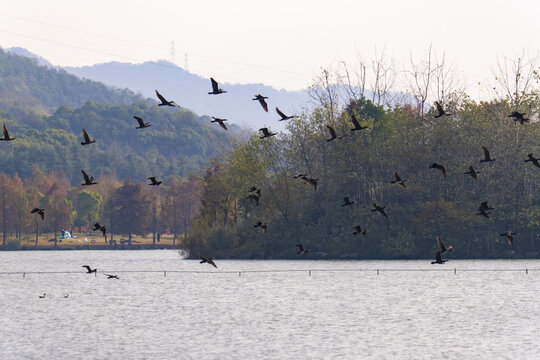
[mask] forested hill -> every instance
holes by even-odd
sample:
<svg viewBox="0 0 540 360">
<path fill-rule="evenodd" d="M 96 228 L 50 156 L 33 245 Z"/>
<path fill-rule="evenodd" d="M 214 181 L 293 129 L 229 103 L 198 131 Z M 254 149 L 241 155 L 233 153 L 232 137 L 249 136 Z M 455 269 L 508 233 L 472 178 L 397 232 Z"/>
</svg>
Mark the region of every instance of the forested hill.
<svg viewBox="0 0 540 360">
<path fill-rule="evenodd" d="M 99 82 L 88 80 L 83 80 L 63 70 L 39 65 L 37 60 L 24 56 L 20 56 L 0 49 L 0 110 L 11 112 L 18 112 L 22 110 L 26 112 L 50 113 L 63 105 L 78 107 L 83 105 L 88 101 L 104 104 L 130 104 L 136 101 L 141 101 L 142 97 L 127 89 L 112 89 Z"/>
</svg>

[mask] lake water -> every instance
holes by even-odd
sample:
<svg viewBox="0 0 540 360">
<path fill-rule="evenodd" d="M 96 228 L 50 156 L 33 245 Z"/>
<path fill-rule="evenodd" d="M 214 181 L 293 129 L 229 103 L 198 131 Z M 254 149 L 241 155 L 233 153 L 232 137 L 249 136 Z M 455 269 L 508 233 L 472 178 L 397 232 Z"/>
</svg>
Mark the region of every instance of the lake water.
<svg viewBox="0 0 540 360">
<path fill-rule="evenodd" d="M 184 260 L 173 250 L 150 250 L 146 251 L 54 251 L 0 252 L 0 272 L 17 271 L 63 271 L 75 273 L 38 274 L 0 274 L 0 359 L 333 359 L 540 359 L 540 260 L 452 261 L 443 265 L 432 265 L 427 261 L 262 261 L 216 260 L 218 270 L 194 260 Z M 83 264 L 98 268 L 97 276 L 84 274 Z M 121 280 L 108 280 L 101 271 L 118 274 Z M 209 271 L 201 273 L 170 271 Z M 43 300 L 37 296 L 43 293 L 48 294 Z M 305 270 L 277 272 L 277 270 Z"/>
</svg>

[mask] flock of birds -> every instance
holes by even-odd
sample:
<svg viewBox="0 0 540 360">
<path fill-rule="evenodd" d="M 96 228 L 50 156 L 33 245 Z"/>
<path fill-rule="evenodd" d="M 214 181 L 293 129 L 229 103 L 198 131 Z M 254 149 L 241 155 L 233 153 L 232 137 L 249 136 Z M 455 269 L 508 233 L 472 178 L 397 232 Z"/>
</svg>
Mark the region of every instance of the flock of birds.
<svg viewBox="0 0 540 360">
<path fill-rule="evenodd" d="M 447 260 L 441 259 L 441 254 L 452 251 L 453 246 L 445 247 L 441 239 L 437 236 L 437 249 L 435 253 L 435 260 L 431 264 L 444 264 Z M 247 198 L 258 207 L 261 196 L 261 190 L 254 186 L 249 189 Z M 312 187 L 316 192 L 319 179 L 310 177 L 306 174 L 301 173 L 294 176 Z M 478 215 L 488 218 L 494 208 L 489 206 L 487 202 L 482 202 L 478 208 Z M 522 125 L 526 122 L 530 122 L 525 113 L 514 111 L 508 116 Z M 178 107 L 177 103 L 168 100 L 156 90 L 156 95 L 160 102 L 157 106 L 165 106 Z M 212 91 L 207 94 L 214 95 L 220 95 L 228 92 L 220 88 L 217 81 L 211 78 Z M 89 186 L 97 184 L 94 177 L 88 175 L 85 171 L 81 170 L 83 181 L 82 186 Z M 342 139 L 345 135 L 338 135 L 332 126 L 326 125 L 330 138 L 326 139 L 327 142 Z M 267 97 L 257 93 L 252 100 L 258 101 L 264 111 L 268 112 Z M 368 125 L 363 127 L 352 113 L 350 117 L 354 127 L 349 130 L 353 132 L 367 129 Z M 439 102 L 435 101 L 436 113 L 433 117 L 451 116 L 450 112 L 445 111 Z M 397 184 L 406 189 L 405 179 L 401 178 L 399 174 L 394 169 L 392 184 Z M 481 146 L 485 157 L 479 161 L 482 163 L 490 163 L 495 161 L 486 147 Z M 384 207 L 373 202 L 372 212 L 378 212 L 382 217 L 389 218 Z M 83 127 L 82 132 L 83 140 L 80 144 L 84 146 L 97 142 L 91 138 Z M 150 123 L 144 121 L 140 116 L 133 116 L 138 125 L 135 129 L 142 129 L 150 127 Z M 260 139 L 268 138 L 277 135 L 266 127 L 258 129 L 261 134 Z M 445 166 L 437 163 L 432 163 L 429 168 L 436 169 L 445 177 L 447 176 Z M 216 123 L 225 130 L 229 130 L 225 124 L 227 119 L 212 117 L 211 123 Z M 355 225 L 352 234 L 366 236 L 367 230 L 359 225 Z M 295 115 L 289 116 L 285 114 L 276 107 L 276 112 L 280 117 L 279 121 L 285 121 L 295 118 Z M 500 236 L 505 236 L 510 246 L 513 246 L 513 235 L 518 234 L 508 230 Z M 92 231 L 101 231 L 104 237 L 106 236 L 106 227 L 96 222 L 93 226 Z M 198 254 L 201 263 L 207 263 L 217 268 L 213 259 Z M 11 141 L 16 139 L 10 136 L 4 123 L 3 128 L 3 137 L 0 141 Z M 531 152 L 525 162 L 532 162 L 536 167 L 540 168 L 539 158 L 535 158 Z M 464 173 L 477 180 L 477 174 L 482 173 L 471 166 L 468 171 Z M 30 213 L 37 214 L 44 220 L 45 208 L 33 208 Z M 255 228 L 259 227 L 266 235 L 268 227 L 266 223 L 259 221 L 254 224 Z M 306 254 L 310 251 L 300 243 L 295 245 L 298 249 L 297 254 Z M 350 206 L 356 202 L 348 197 L 343 197 L 342 207 Z M 148 178 L 150 186 L 159 186 L 162 182 L 152 176 Z M 95 273 L 97 269 L 91 269 L 88 265 L 84 265 L 88 273 Z M 110 279 L 118 279 L 118 275 L 104 274 Z"/>
</svg>

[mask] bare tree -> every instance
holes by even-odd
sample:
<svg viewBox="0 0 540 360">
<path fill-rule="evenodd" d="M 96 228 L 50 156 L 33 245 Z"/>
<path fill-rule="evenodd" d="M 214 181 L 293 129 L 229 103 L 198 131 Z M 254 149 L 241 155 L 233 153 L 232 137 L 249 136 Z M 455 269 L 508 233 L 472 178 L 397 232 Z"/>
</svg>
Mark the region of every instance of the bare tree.
<svg viewBox="0 0 540 360">
<path fill-rule="evenodd" d="M 443 52 L 442 59 L 438 59 L 437 54 L 434 54 L 435 60 L 433 79 L 435 87 L 433 96 L 444 108 L 447 105 L 456 104 L 462 99 L 465 94 L 464 83 L 458 78 L 456 68 L 454 64 L 447 64 L 445 51 Z"/>
<path fill-rule="evenodd" d="M 421 117 L 424 117 L 425 104 L 429 96 L 434 74 L 436 72 L 437 68 L 433 61 L 432 56 L 433 56 L 432 45 L 429 46 L 427 59 L 415 62 L 411 53 L 410 59 L 411 65 L 411 69 L 406 71 L 409 89 L 417 102 Z"/>
<path fill-rule="evenodd" d="M 380 55 L 375 48 L 375 56 L 371 63 L 371 67 L 373 74 L 371 89 L 372 91 L 372 102 L 377 105 L 388 105 L 394 100 L 387 98 L 395 84 L 397 76 L 397 74 L 392 65 L 386 57 L 385 50 L 384 48 Z"/>
</svg>

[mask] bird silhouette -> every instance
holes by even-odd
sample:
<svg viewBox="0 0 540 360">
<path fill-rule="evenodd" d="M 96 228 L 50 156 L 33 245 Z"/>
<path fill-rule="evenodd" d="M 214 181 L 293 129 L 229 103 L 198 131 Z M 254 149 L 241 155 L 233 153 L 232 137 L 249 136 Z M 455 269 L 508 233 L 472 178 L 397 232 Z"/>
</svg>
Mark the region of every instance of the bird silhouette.
<svg viewBox="0 0 540 360">
<path fill-rule="evenodd" d="M 487 148 L 483 146 L 482 147 L 484 155 L 484 159 L 479 161 L 482 162 L 489 162 L 496 161 L 496 159 L 491 159 L 490 154 Z"/>
<path fill-rule="evenodd" d="M 431 262 L 431 264 L 443 264 L 449 260 L 442 260 L 441 255 L 441 254 L 440 250 L 437 250 L 435 254 L 435 261 Z"/>
<path fill-rule="evenodd" d="M 296 248 L 297 246 L 299 250 L 297 253 L 298 254 L 303 254 L 303 255 L 308 253 L 310 251 L 306 249 L 305 250 L 302 244 L 296 244 Z"/>
<path fill-rule="evenodd" d="M 248 188 L 248 192 L 253 192 L 259 190 L 257 187 L 253 186 L 249 189 Z"/>
<path fill-rule="evenodd" d="M 354 235 L 361 234 L 365 239 L 366 235 L 366 229 L 364 229 L 362 230 L 360 225 L 357 225 L 353 228 L 355 228 L 355 230 L 352 234 Z"/>
<path fill-rule="evenodd" d="M 100 224 L 96 222 L 96 223 L 93 224 L 93 226 L 92 230 L 95 231 L 100 229 L 101 227 L 101 225 Z"/>
<path fill-rule="evenodd" d="M 43 221 L 44 219 L 44 213 L 45 209 L 35 208 L 33 208 L 30 213 L 32 214 L 37 213 L 38 213 L 38 214 L 42 219 Z"/>
<path fill-rule="evenodd" d="M 489 206 L 487 201 L 485 202 L 480 203 L 479 207 L 478 208 L 479 211 L 485 210 L 483 211 L 493 210 L 494 208 Z"/>
<path fill-rule="evenodd" d="M 81 145 L 88 145 L 92 143 L 94 143 L 97 141 L 94 139 L 90 140 L 90 138 L 88 134 L 85 130 L 83 127 L 82 132 L 84 140 L 84 142 L 81 142 Z"/>
<path fill-rule="evenodd" d="M 349 197 L 343 197 L 344 204 L 343 202 L 342 207 L 348 206 L 353 204 L 355 203 L 354 199 L 353 201 L 350 201 Z"/>
<path fill-rule="evenodd" d="M 268 130 L 269 129 L 265 127 L 258 130 L 261 132 L 262 132 L 263 136 L 260 136 L 260 140 L 261 139 L 273 136 L 277 134 L 278 133 L 273 133 Z"/>
<path fill-rule="evenodd" d="M 85 268 L 86 268 L 88 274 L 95 273 L 97 273 L 97 269 L 91 269 L 90 266 L 86 265 L 81 266 Z"/>
<path fill-rule="evenodd" d="M 517 111 L 513 111 L 510 115 L 506 116 L 509 117 L 514 118 L 514 121 L 519 121 L 520 125 L 523 125 L 525 121 L 526 122 L 530 122 L 530 120 L 529 118 L 525 118 L 526 113 L 521 113 Z"/>
<path fill-rule="evenodd" d="M 212 86 L 212 92 L 208 92 L 208 94 L 219 95 L 217 94 L 227 93 L 227 91 L 225 91 L 220 88 L 219 87 L 217 81 L 216 81 L 212 78 L 210 78 Z"/>
<path fill-rule="evenodd" d="M 254 225 L 255 229 L 257 227 L 261 227 L 261 230 L 262 228 L 264 234 L 268 233 L 267 232 L 267 224 L 265 223 L 261 223 L 263 222 L 259 221 Z"/>
<path fill-rule="evenodd" d="M 435 104 L 438 114 L 433 117 L 438 118 L 442 116 L 447 116 L 451 115 L 451 113 L 445 112 L 443 108 L 439 102 L 437 101 L 435 101 Z"/>
<path fill-rule="evenodd" d="M 156 89 L 156 95 L 161 102 L 158 106 L 169 106 L 176 107 L 176 105 L 174 101 L 167 101 Z"/>
<path fill-rule="evenodd" d="M 64 295 L 64 298 L 69 298 L 69 294 L 65 294 L 67 295 Z"/>
<path fill-rule="evenodd" d="M 92 230 L 95 231 L 100 230 L 102 233 L 105 238 L 106 232 L 106 226 L 102 226 L 98 223 L 95 223 L 93 226 Z"/>
<path fill-rule="evenodd" d="M 438 235 L 437 238 L 437 243 L 439 251 L 441 254 L 445 252 L 449 252 L 453 250 L 453 246 L 449 246 L 448 248 L 445 247 L 440 237 Z"/>
<path fill-rule="evenodd" d="M 397 171 L 394 170 L 393 172 L 393 176 L 395 180 L 392 180 L 391 183 L 396 183 L 400 185 L 405 188 L 406 188 L 405 181 L 407 180 L 400 179 L 402 178 L 398 175 Z"/>
<path fill-rule="evenodd" d="M 151 181 L 151 183 L 147 185 L 155 186 L 158 186 L 163 183 L 161 182 L 163 181 L 157 181 L 155 177 L 148 177 L 150 178 L 146 178 Z"/>
<path fill-rule="evenodd" d="M 139 125 L 136 129 L 142 129 L 151 126 L 151 124 L 149 123 L 144 123 L 143 119 L 142 118 L 137 116 L 133 116 L 137 121 Z"/>
<path fill-rule="evenodd" d="M 534 157 L 532 154 L 532 153 L 527 154 L 528 158 L 527 160 L 524 160 L 524 162 L 532 162 L 536 167 L 540 168 L 540 166 L 539 159 Z"/>
<path fill-rule="evenodd" d="M 116 275 L 108 274 L 104 273 L 104 276 L 107 276 L 107 279 L 119 279 L 118 275 Z"/>
<path fill-rule="evenodd" d="M 43 295 L 38 295 L 40 299 L 41 298 L 45 298 L 46 297 L 46 293 L 43 293 Z"/>
<path fill-rule="evenodd" d="M 93 185 L 98 183 L 96 182 L 95 182 L 93 177 L 89 177 L 85 171 L 83 170 L 81 170 L 83 177 L 85 182 L 80 185 L 84 186 L 88 186 Z"/>
<path fill-rule="evenodd" d="M 227 119 L 223 119 L 215 117 L 213 117 L 211 118 L 215 120 L 211 120 L 211 123 L 218 123 L 224 130 L 228 130 L 225 124 L 223 123 L 228 120 Z"/>
<path fill-rule="evenodd" d="M 265 112 L 268 112 L 268 106 L 265 100 L 265 99 L 269 98 L 261 95 L 262 94 L 257 94 L 253 100 L 259 101 L 260 105 L 261 105 Z"/>
<path fill-rule="evenodd" d="M 330 139 L 326 139 L 326 141 L 331 141 L 337 139 L 341 139 L 344 137 L 342 136 L 337 137 L 336 133 L 333 127 L 326 125 L 327 128 L 329 132 L 331 137 Z"/>
<path fill-rule="evenodd" d="M 200 263 L 207 263 L 217 268 L 217 266 L 213 260 L 213 258 L 207 258 L 199 254 L 198 253 L 198 257 L 201 259 Z"/>
<path fill-rule="evenodd" d="M 489 218 L 489 216 L 488 215 L 492 213 L 490 212 L 485 211 L 487 210 L 481 209 L 478 211 L 480 212 L 475 215 L 481 216 L 485 216 L 483 217 Z"/>
<path fill-rule="evenodd" d="M 286 115 L 276 107 L 276 109 L 275 107 L 277 114 L 282 118 L 278 120 L 281 121 L 282 121 L 291 119 L 297 117 L 295 116 L 288 116 Z"/>
<path fill-rule="evenodd" d="M 356 118 L 354 114 L 351 114 L 351 120 L 354 126 L 355 127 L 349 130 L 354 131 L 366 129 L 369 128 L 366 126 L 364 127 L 360 125 L 360 124 Z"/>
<path fill-rule="evenodd" d="M 477 171 L 472 167 L 474 166 L 469 166 L 469 171 L 464 173 L 465 174 L 470 174 L 473 179 L 477 180 L 477 174 L 481 172 L 482 171 Z"/>
<path fill-rule="evenodd" d="M 257 207 L 259 205 L 259 201 L 261 196 L 261 191 L 260 189 L 256 189 L 255 193 L 251 194 L 249 194 L 246 198 L 250 200 L 252 203 L 254 200 Z"/>
<path fill-rule="evenodd" d="M 376 203 L 373 203 L 373 209 L 370 211 L 374 212 L 378 212 L 383 216 L 387 218 L 389 218 L 388 217 L 385 211 L 384 212 L 385 207 L 378 206 Z"/>
<path fill-rule="evenodd" d="M 15 140 L 15 138 L 11 137 L 10 136 L 4 123 L 3 126 L 3 133 L 4 137 L 2 138 L 0 138 L 0 141 L 8 141 Z"/>
<path fill-rule="evenodd" d="M 507 240 L 509 245 L 512 247 L 513 247 L 513 240 L 514 240 L 512 235 L 516 235 L 519 233 L 514 233 L 510 230 L 503 233 L 499 235 L 504 236 L 505 236 Z"/>
<path fill-rule="evenodd" d="M 429 166 L 429 168 L 438 169 L 445 178 L 446 176 L 446 171 L 444 166 L 436 163 L 433 163 L 433 164 Z"/>
</svg>

